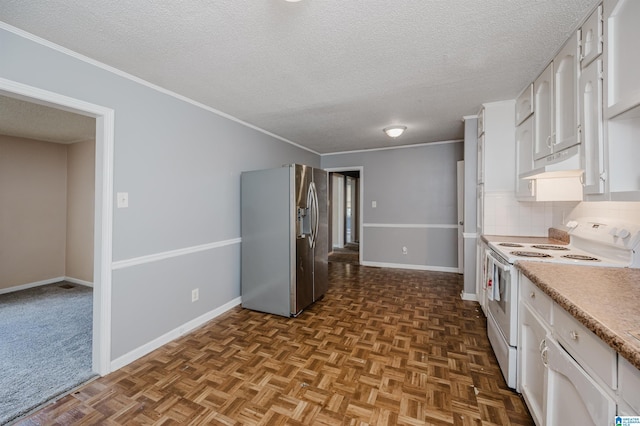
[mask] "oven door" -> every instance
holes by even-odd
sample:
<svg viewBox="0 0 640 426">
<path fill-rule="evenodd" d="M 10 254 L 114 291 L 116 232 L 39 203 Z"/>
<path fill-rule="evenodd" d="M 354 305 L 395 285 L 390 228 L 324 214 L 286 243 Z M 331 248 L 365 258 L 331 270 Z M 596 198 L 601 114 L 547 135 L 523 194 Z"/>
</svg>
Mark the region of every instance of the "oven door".
<svg viewBox="0 0 640 426">
<path fill-rule="evenodd" d="M 500 331 L 510 346 L 517 346 L 517 302 L 518 298 L 517 285 L 517 275 L 514 267 L 501 259 L 490 250 L 487 251 L 488 269 L 488 274 L 492 281 L 492 285 L 493 289 L 488 289 L 490 293 L 488 299 L 488 310 L 492 315 Z"/>
</svg>

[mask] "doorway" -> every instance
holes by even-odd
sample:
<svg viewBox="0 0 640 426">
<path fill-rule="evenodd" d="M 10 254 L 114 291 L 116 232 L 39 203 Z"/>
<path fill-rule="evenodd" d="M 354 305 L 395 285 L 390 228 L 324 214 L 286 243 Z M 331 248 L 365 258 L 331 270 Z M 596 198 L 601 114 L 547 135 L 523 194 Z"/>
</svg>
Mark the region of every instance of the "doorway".
<svg viewBox="0 0 640 426">
<path fill-rule="evenodd" d="M 362 243 L 362 167 L 349 167 L 351 168 L 327 169 L 329 173 L 330 214 L 329 221 L 329 261 L 334 261 L 361 264 L 363 248 Z"/>
<path fill-rule="evenodd" d="M 74 113 L 95 119 L 95 174 L 94 197 L 93 279 L 92 360 L 92 370 L 99 375 L 105 375 L 111 371 L 110 362 L 111 285 L 112 239 L 113 178 L 114 110 L 9 80 L 0 78 L 0 95 L 38 105 Z"/>
</svg>

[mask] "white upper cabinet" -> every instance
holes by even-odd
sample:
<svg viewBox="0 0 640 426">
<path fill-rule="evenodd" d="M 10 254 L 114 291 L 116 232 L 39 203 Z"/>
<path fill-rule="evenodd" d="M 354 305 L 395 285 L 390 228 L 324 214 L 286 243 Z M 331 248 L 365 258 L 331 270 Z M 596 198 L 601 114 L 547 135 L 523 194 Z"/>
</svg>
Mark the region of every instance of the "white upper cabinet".
<svg viewBox="0 0 640 426">
<path fill-rule="evenodd" d="M 607 25 L 608 63 L 606 64 L 608 76 L 607 117 L 610 118 L 640 105 L 640 0 L 612 0 L 605 3 L 606 7 Z"/>
<path fill-rule="evenodd" d="M 605 190 L 605 183 L 606 177 L 604 165 L 603 110 L 603 83 L 602 60 L 598 59 L 582 70 L 579 82 L 579 102 L 581 113 L 583 148 L 581 152 L 582 157 L 581 161 L 584 171 L 583 182 L 585 195 L 603 194 Z"/>
<path fill-rule="evenodd" d="M 534 110 L 533 99 L 533 84 L 528 85 L 524 91 L 520 94 L 516 100 L 515 123 L 516 126 L 519 125 L 526 119 L 533 114 Z"/>
<path fill-rule="evenodd" d="M 640 156 L 640 0 L 606 0 L 604 4 L 604 33 L 605 43 L 604 56 L 605 129 L 607 172 L 608 181 L 605 185 L 610 201 L 640 201 L 640 168 L 637 163 Z"/>
<path fill-rule="evenodd" d="M 535 180 L 518 178 L 520 174 L 528 172 L 532 170 L 534 166 L 533 155 L 533 117 L 529 117 L 516 128 L 515 138 L 516 148 L 516 197 L 520 199 L 531 199 L 535 194 Z"/>
<path fill-rule="evenodd" d="M 533 87 L 534 115 L 534 160 L 539 160 L 550 155 L 580 143 L 577 102 L 578 77 L 578 48 L 577 33 L 574 33 L 554 59 L 536 80 Z"/>
<path fill-rule="evenodd" d="M 578 110 L 576 106 L 578 87 L 578 40 L 576 31 L 566 43 L 560 52 L 558 53 L 553 62 L 554 73 L 555 127 L 555 133 L 553 137 L 553 151 L 554 153 L 580 143 L 579 136 Z"/>
<path fill-rule="evenodd" d="M 602 4 L 590 15 L 581 28 L 580 53 L 580 61 L 582 69 L 586 68 L 593 60 L 602 54 L 603 50 L 603 29 Z"/>
<path fill-rule="evenodd" d="M 550 63 L 548 66 L 536 80 L 533 85 L 534 89 L 534 108 L 535 112 L 534 117 L 534 159 L 544 158 L 553 152 L 552 143 L 553 131 L 554 125 L 553 121 L 554 117 L 553 91 L 553 63 Z"/>
<path fill-rule="evenodd" d="M 514 118 L 515 100 L 508 100 L 488 103 L 483 104 L 484 120 L 484 134 L 479 137 L 479 146 L 482 145 L 482 157 L 483 179 L 485 192 L 513 192 L 514 188 L 515 162 L 516 164 L 514 139 L 515 133 Z"/>
</svg>

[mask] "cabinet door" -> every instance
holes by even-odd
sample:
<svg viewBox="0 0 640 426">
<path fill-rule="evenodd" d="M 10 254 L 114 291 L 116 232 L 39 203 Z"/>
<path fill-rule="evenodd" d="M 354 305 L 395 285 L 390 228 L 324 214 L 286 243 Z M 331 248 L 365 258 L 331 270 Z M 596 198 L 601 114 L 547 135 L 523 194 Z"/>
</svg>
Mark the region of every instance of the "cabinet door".
<svg viewBox="0 0 640 426">
<path fill-rule="evenodd" d="M 640 105 L 640 63 L 640 49 L 638 45 L 640 38 L 640 0 L 613 0 L 605 3 L 607 19 L 607 31 L 606 36 L 608 47 L 607 81 L 608 85 L 608 119 L 627 110 Z"/>
<path fill-rule="evenodd" d="M 636 415 L 640 414 L 640 370 L 639 370 L 625 359 L 618 355 L 618 366 L 619 384 L 621 404 L 628 406 L 626 413 Z M 619 409 L 619 414 L 621 414 Z"/>
<path fill-rule="evenodd" d="M 553 61 L 554 73 L 554 90 L 555 132 L 552 137 L 553 143 L 553 152 L 557 152 L 577 144 L 580 142 L 578 135 L 578 110 L 577 106 L 578 74 L 578 54 L 577 31 L 569 39 Z"/>
<path fill-rule="evenodd" d="M 554 124 L 553 121 L 554 116 L 553 105 L 554 98 L 553 75 L 553 63 L 551 63 L 534 82 L 534 108 L 535 112 L 534 116 L 534 159 L 537 160 L 546 157 L 552 153 L 552 140 Z"/>
<path fill-rule="evenodd" d="M 516 126 L 521 124 L 523 121 L 533 114 L 533 84 L 526 87 L 516 100 L 515 111 L 515 122 Z"/>
<path fill-rule="evenodd" d="M 583 70 L 579 80 L 579 104 L 581 113 L 583 149 L 581 153 L 582 157 L 582 166 L 584 170 L 584 194 L 604 194 L 604 182 L 605 178 L 604 169 L 603 110 L 603 91 L 602 60 L 598 59 Z"/>
<path fill-rule="evenodd" d="M 516 149 L 516 196 L 521 199 L 530 198 L 534 196 L 533 188 L 534 188 L 533 180 L 519 178 L 520 174 L 528 172 L 532 170 L 534 165 L 533 158 L 533 117 L 530 117 L 517 127 L 515 135 Z"/>
<path fill-rule="evenodd" d="M 539 426 L 544 424 L 544 398 L 547 382 L 547 369 L 543 361 L 543 351 L 546 344 L 545 340 L 548 330 L 544 324 L 530 309 L 526 303 L 520 303 L 520 329 L 518 358 L 519 372 L 519 387 L 535 423 Z"/>
<path fill-rule="evenodd" d="M 581 53 L 580 60 L 582 69 L 586 68 L 593 60 L 602 54 L 603 50 L 603 32 L 602 9 L 602 4 L 590 15 L 581 28 L 581 40 L 580 44 Z"/>
<path fill-rule="evenodd" d="M 477 180 L 478 184 L 483 184 L 484 180 L 485 170 L 484 172 L 485 164 L 485 137 L 484 133 L 478 137 L 477 150 Z"/>
<path fill-rule="evenodd" d="M 547 392 L 545 405 L 546 409 L 546 425 L 568 425 L 595 426 L 611 424 L 616 410 L 616 405 L 612 398 L 590 378 L 586 372 L 572 359 L 552 337 L 545 340 L 547 346 L 548 372 Z"/>
<path fill-rule="evenodd" d="M 477 267 L 477 272 L 476 276 L 477 280 L 476 287 L 476 292 L 478 300 L 483 312 L 486 317 L 486 306 L 487 300 L 486 287 L 487 261 L 485 253 L 486 245 L 479 238 L 478 242 L 477 257 L 476 263 Z"/>
</svg>

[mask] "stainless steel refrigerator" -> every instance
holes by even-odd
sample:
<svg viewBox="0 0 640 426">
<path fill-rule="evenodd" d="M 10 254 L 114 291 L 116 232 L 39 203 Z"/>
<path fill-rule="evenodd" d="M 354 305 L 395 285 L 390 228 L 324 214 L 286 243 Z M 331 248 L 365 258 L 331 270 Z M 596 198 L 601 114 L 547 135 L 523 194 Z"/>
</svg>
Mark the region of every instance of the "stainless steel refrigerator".
<svg viewBox="0 0 640 426">
<path fill-rule="evenodd" d="M 296 316 L 304 309 L 323 296 L 328 288 L 328 200 L 327 195 L 328 179 L 326 171 L 299 164 L 293 164 L 279 168 L 244 172 L 241 176 L 241 284 L 242 306 L 249 309 L 285 316 Z"/>
</svg>

